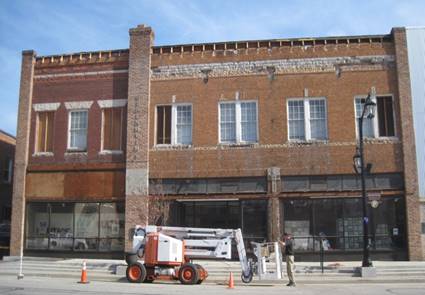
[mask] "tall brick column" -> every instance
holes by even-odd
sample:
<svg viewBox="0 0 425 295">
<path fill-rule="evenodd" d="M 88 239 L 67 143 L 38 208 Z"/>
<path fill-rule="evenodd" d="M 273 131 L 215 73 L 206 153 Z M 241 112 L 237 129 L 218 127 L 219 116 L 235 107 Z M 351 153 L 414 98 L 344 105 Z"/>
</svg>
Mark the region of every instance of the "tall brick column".
<svg viewBox="0 0 425 295">
<path fill-rule="evenodd" d="M 420 222 L 420 207 L 418 187 L 417 169 L 415 143 L 412 108 L 412 99 L 411 95 L 407 45 L 405 28 L 394 28 L 392 32 L 394 40 L 396 61 L 398 92 L 398 99 L 401 123 L 400 138 L 402 143 L 403 153 L 404 174 L 406 207 L 407 225 L 407 232 L 409 260 L 423 260 L 422 251 L 421 231 Z"/>
<path fill-rule="evenodd" d="M 32 50 L 22 52 L 21 78 L 20 83 L 19 102 L 15 157 L 14 166 L 13 197 L 12 198 L 12 220 L 11 229 L 10 252 L 10 256 L 19 256 L 21 248 L 23 248 L 24 235 L 25 209 L 25 195 L 26 173 L 28 161 L 30 125 L 31 117 L 32 95 L 35 58 L 36 53 Z"/>
<path fill-rule="evenodd" d="M 153 33 L 151 28 L 141 25 L 129 30 L 130 38 L 129 64 L 128 105 L 127 139 L 126 166 L 126 213 L 125 228 L 126 232 L 125 243 L 126 252 L 131 249 L 131 232 L 135 225 L 146 225 L 148 222 L 148 185 L 149 173 L 148 168 L 149 154 L 149 121 L 150 87 L 151 47 L 153 40 Z"/>
<path fill-rule="evenodd" d="M 281 186 L 280 167 L 272 167 L 267 169 L 268 191 L 268 241 L 275 241 L 279 240 L 281 235 L 280 208 L 280 204 L 278 196 L 281 190 Z"/>
</svg>

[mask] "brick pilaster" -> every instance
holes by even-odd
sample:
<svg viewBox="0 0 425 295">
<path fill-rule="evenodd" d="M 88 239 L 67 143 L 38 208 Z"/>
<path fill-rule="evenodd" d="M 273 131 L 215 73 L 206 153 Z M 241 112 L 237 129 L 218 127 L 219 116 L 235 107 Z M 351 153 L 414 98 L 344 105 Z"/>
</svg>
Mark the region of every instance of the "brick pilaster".
<svg viewBox="0 0 425 295">
<path fill-rule="evenodd" d="M 280 207 L 278 195 L 281 190 L 281 185 L 280 168 L 276 167 L 272 167 L 267 169 L 268 191 L 268 241 L 275 241 L 279 240 L 281 234 L 280 217 Z"/>
<path fill-rule="evenodd" d="M 149 177 L 148 164 L 149 158 L 148 154 L 149 150 L 149 111 L 150 89 L 151 48 L 153 40 L 153 32 L 150 27 L 140 25 L 129 30 L 130 38 L 128 92 L 128 109 L 126 161 L 126 217 L 125 228 L 126 232 L 125 243 L 126 252 L 131 249 L 131 232 L 135 225 L 146 225 L 148 222 L 148 181 Z"/>
<path fill-rule="evenodd" d="M 392 32 L 394 40 L 396 62 L 398 93 L 398 99 L 401 121 L 400 123 L 401 129 L 399 133 L 402 144 L 405 188 L 407 228 L 407 233 L 409 260 L 423 260 L 422 251 L 420 220 L 420 208 L 418 187 L 417 170 L 414 129 L 413 125 L 412 104 L 412 99 L 411 95 L 407 45 L 405 28 L 394 28 Z"/>
<path fill-rule="evenodd" d="M 31 114 L 33 83 L 35 56 L 35 52 L 31 50 L 22 52 L 21 79 L 20 83 L 19 102 L 15 156 L 14 169 L 13 191 L 12 204 L 12 220 L 11 229 L 10 252 L 11 257 L 20 255 L 20 251 L 23 246 L 24 236 L 25 208 L 25 194 L 26 172 L 28 161 Z"/>
</svg>

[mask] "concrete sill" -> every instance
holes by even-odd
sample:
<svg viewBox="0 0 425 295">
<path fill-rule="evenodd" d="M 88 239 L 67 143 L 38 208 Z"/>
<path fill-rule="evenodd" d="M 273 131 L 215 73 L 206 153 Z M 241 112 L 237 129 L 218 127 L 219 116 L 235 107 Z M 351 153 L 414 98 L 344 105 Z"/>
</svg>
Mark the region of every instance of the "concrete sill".
<svg viewBox="0 0 425 295">
<path fill-rule="evenodd" d="M 77 151 L 67 150 L 69 151 L 66 151 L 64 155 L 66 156 L 64 157 L 71 156 L 69 157 L 76 156 L 87 156 L 87 151 L 79 151 L 75 150 Z"/>
<path fill-rule="evenodd" d="M 223 149 L 227 148 L 231 149 L 232 148 L 245 148 L 258 147 L 259 145 L 259 143 L 255 142 L 257 143 L 227 143 L 229 144 L 224 143 L 220 143 L 218 146 L 219 149 Z"/>
<path fill-rule="evenodd" d="M 34 157 L 50 157 L 54 156 L 54 153 L 52 152 L 37 152 L 32 155 Z"/>
<path fill-rule="evenodd" d="M 122 155 L 123 153 L 123 151 L 121 150 L 103 150 L 98 153 L 100 155 Z"/>
<path fill-rule="evenodd" d="M 155 150 L 182 150 L 191 149 L 192 147 L 192 145 L 156 145 L 152 148 Z"/>
<path fill-rule="evenodd" d="M 329 143 L 329 141 L 327 140 L 311 140 L 307 141 L 288 141 L 288 144 L 292 146 L 304 146 L 321 145 L 325 145 Z"/>
</svg>

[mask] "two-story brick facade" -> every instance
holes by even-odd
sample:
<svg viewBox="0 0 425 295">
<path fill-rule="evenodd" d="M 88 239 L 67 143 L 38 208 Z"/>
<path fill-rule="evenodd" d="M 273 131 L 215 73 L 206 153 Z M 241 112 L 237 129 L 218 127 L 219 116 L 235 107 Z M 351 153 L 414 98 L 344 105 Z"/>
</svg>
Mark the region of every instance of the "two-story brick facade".
<svg viewBox="0 0 425 295">
<path fill-rule="evenodd" d="M 248 41 L 163 46 L 153 46 L 153 32 L 149 27 L 139 26 L 130 30 L 130 49 L 47 56 L 38 56 L 32 51 L 23 51 L 20 97 L 12 235 L 12 255 L 18 255 L 22 245 L 24 252 L 52 255 L 88 255 L 101 254 L 122 256 L 124 249 L 130 245 L 131 231 L 135 224 L 157 223 L 203 227 L 241 227 L 247 240 L 277 240 L 285 230 L 294 233 L 301 260 L 317 257 L 319 240 L 326 235 L 328 254 L 349 259 L 359 256 L 362 246 L 361 184 L 353 169 L 353 158 L 357 143 L 356 120 L 365 98 L 372 88 L 376 89 L 377 116 L 365 122 L 366 138 L 365 149 L 367 163 L 373 164 L 366 184 L 378 206 L 369 208 L 373 259 L 423 259 L 420 232 L 416 166 L 405 30 L 400 28 L 393 29 L 390 35 Z"/>
</svg>

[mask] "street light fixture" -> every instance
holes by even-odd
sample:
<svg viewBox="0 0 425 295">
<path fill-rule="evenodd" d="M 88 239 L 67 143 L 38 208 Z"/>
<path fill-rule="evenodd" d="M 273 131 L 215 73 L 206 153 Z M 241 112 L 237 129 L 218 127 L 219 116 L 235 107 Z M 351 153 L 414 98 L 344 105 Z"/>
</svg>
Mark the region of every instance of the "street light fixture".
<svg viewBox="0 0 425 295">
<path fill-rule="evenodd" d="M 359 139 L 359 143 L 356 148 L 356 152 L 353 158 L 353 165 L 356 173 L 361 175 L 361 180 L 362 196 L 363 204 L 362 208 L 363 214 L 363 254 L 362 267 L 371 267 L 372 263 L 370 259 L 370 255 L 369 230 L 368 226 L 369 220 L 367 212 L 367 198 L 365 178 L 366 170 L 364 163 L 363 140 L 363 121 L 365 118 L 370 120 L 374 117 L 376 104 L 375 102 L 375 90 L 376 89 L 372 88 L 365 101 L 363 105 L 362 113 L 358 120 Z M 369 171 L 371 166 L 368 165 Z"/>
</svg>

